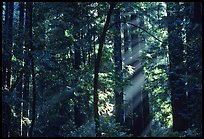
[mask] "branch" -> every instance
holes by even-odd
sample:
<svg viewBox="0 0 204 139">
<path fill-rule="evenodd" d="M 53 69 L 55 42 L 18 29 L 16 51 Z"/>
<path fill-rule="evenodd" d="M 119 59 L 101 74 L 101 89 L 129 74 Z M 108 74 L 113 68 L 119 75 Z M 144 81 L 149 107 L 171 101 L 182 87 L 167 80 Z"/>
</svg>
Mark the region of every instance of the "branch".
<svg viewBox="0 0 204 139">
<path fill-rule="evenodd" d="M 162 41 L 153 35 L 143 28 L 131 23 L 124 21 L 119 21 L 121 22 L 116 22 L 112 24 L 107 28 L 110 29 L 111 28 L 115 25 L 121 23 L 125 23 L 131 25 L 140 29 L 144 32 L 145 32 L 149 35 L 156 39 L 158 41 L 162 43 L 164 41 Z"/>
<path fill-rule="evenodd" d="M 129 24 L 140 29 L 148 34 L 157 40 L 162 43 L 163 41 L 160 40 L 156 37 L 150 33 L 146 30 L 136 25 L 131 23 L 126 23 Z"/>
</svg>

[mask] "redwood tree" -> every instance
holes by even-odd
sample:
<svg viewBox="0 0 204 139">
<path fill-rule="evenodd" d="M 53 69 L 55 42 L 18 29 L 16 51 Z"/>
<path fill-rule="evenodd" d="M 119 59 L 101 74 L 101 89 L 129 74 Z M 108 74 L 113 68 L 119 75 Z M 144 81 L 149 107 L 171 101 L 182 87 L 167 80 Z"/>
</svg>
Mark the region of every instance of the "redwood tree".
<svg viewBox="0 0 204 139">
<path fill-rule="evenodd" d="M 173 114 L 173 130 L 176 131 L 183 131 L 187 129 L 188 127 L 188 120 L 185 114 L 187 114 L 187 98 L 185 88 L 185 83 L 182 79 L 183 75 L 184 72 L 185 74 L 184 67 L 183 58 L 184 54 L 183 53 L 184 47 L 182 37 L 182 27 L 181 23 L 183 19 L 183 17 L 180 11 L 180 4 L 176 3 L 167 2 L 167 6 L 168 26 L 168 37 L 169 57 L 170 66 L 169 73 L 169 84 L 171 92 L 171 99 Z"/>
<path fill-rule="evenodd" d="M 116 82 L 115 80 L 116 88 L 114 88 L 115 96 L 115 100 L 116 118 L 116 122 L 123 124 L 124 122 L 123 115 L 124 117 L 124 113 L 123 96 L 123 89 L 119 86 L 118 86 L 122 81 L 122 63 L 121 46 L 121 34 L 120 11 L 119 9 L 116 9 L 114 15 L 114 20 L 116 24 L 115 23 L 114 34 L 114 53 L 115 71 L 115 76 Z"/>
</svg>

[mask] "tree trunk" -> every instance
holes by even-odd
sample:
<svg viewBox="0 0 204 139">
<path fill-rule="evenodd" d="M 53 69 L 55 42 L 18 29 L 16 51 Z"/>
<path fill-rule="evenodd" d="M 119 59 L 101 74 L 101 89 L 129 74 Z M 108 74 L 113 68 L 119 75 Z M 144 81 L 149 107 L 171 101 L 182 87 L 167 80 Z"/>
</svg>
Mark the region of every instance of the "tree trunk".
<svg viewBox="0 0 204 139">
<path fill-rule="evenodd" d="M 25 56 L 24 60 L 25 64 L 24 65 L 25 69 L 24 76 L 24 80 L 23 97 L 23 102 L 24 100 L 23 107 L 23 117 L 28 118 L 29 118 L 29 88 L 30 72 L 30 62 L 29 49 L 31 49 L 30 42 L 31 41 L 30 34 L 30 7 L 31 9 L 30 4 L 28 1 L 26 4 L 26 12 L 25 29 L 25 43 L 24 56 Z M 23 135 L 24 137 L 28 137 L 29 135 L 29 125 L 24 125 L 23 128 Z"/>
<path fill-rule="evenodd" d="M 184 56 L 183 51 L 184 47 L 183 46 L 182 33 L 181 29 L 182 29 L 181 23 L 177 22 L 178 19 L 183 19 L 182 15 L 178 14 L 180 13 L 180 5 L 172 3 L 167 3 L 167 16 L 169 17 L 168 24 L 168 32 L 169 60 L 170 64 L 169 79 L 169 84 L 171 92 L 171 99 L 173 114 L 173 131 L 183 131 L 187 129 L 188 127 L 188 121 L 186 117 L 185 118 L 185 114 L 187 114 L 187 98 L 185 90 L 185 83 L 182 79 L 183 74 L 185 73 L 184 69 L 183 56 Z M 176 11 L 175 13 L 171 13 L 168 11 Z"/>
<path fill-rule="evenodd" d="M 202 22 L 202 3 L 200 2 L 194 2 L 194 10 L 193 23 L 196 24 L 196 23 L 201 24 Z"/>
<path fill-rule="evenodd" d="M 11 124 L 11 109 L 7 102 L 4 102 L 3 100 L 2 105 L 2 133 L 3 137 L 9 137 L 9 133 Z"/>
<path fill-rule="evenodd" d="M 133 57 L 136 46 L 138 46 L 138 41 L 139 43 L 138 39 L 139 37 L 137 33 L 136 34 L 137 28 L 138 27 L 132 26 L 130 34 L 131 38 L 131 43 L 132 55 Z M 132 13 L 130 19 L 131 17 L 131 23 L 137 25 L 138 25 L 137 16 L 135 13 Z"/>
<path fill-rule="evenodd" d="M 29 132 L 29 136 L 32 137 L 33 135 L 33 129 L 35 124 L 36 116 L 36 88 L 35 73 L 34 62 L 34 58 L 32 54 L 32 53 L 34 50 L 32 39 L 33 38 L 32 31 L 32 23 L 33 25 L 32 14 L 33 6 L 32 2 L 28 2 L 27 5 L 28 6 L 27 9 L 29 13 L 29 33 L 28 31 L 29 35 L 29 43 L 30 47 L 29 58 L 31 61 L 31 66 L 32 82 L 32 88 L 33 86 L 32 92 L 33 90 L 32 95 L 32 117 L 31 121 L 32 119 L 31 126 Z"/>
<path fill-rule="evenodd" d="M 80 41 L 80 31 L 79 22 L 77 18 L 79 18 L 78 15 L 79 14 L 76 14 L 76 18 L 74 22 L 74 29 L 75 35 L 74 33 L 74 38 L 76 41 L 74 43 L 74 68 L 76 71 L 78 75 L 79 73 L 81 62 L 81 47 L 78 41 Z M 78 128 L 79 127 L 83 124 L 84 120 L 84 115 L 82 113 L 82 105 L 81 105 L 82 103 L 81 94 L 77 96 L 76 94 L 74 97 L 74 114 L 75 124 Z M 74 81 L 75 86 L 78 82 L 78 77 L 77 75 L 75 80 Z M 80 7 L 79 6 L 76 2 L 75 5 L 76 3 L 75 7 L 76 9 Z M 79 89 L 77 93 L 79 93 L 80 89 Z"/>
<path fill-rule="evenodd" d="M 13 2 L 9 2 L 8 18 L 8 31 L 7 29 L 8 33 L 8 37 L 7 41 L 8 53 L 7 70 L 7 87 L 10 88 L 11 78 L 11 68 L 12 60 L 11 62 L 12 55 L 11 55 L 13 43 L 13 18 L 14 8 L 14 4 Z"/>
<path fill-rule="evenodd" d="M 3 51 L 2 49 L 3 56 L 2 61 L 3 59 L 2 66 L 2 87 L 5 88 L 6 86 L 6 72 L 7 66 L 6 62 L 7 63 L 8 54 L 8 50 L 7 46 L 8 47 L 7 43 L 8 35 L 7 36 L 8 32 L 8 17 L 9 9 L 9 5 L 8 3 L 10 2 L 5 2 L 5 8 L 6 6 L 5 13 L 5 20 L 3 24 L 4 24 L 3 33 L 2 35 L 3 39 L 2 37 L 3 41 L 3 46 L 2 44 Z M 2 8 L 3 10 L 3 7 Z"/>
<path fill-rule="evenodd" d="M 96 137 L 100 137 L 101 135 L 100 131 L 99 130 L 100 124 L 99 120 L 98 105 L 98 91 L 97 93 L 98 85 L 98 77 L 100 62 L 101 62 L 102 52 L 104 41 L 105 41 L 106 33 L 107 32 L 111 17 L 113 11 L 115 6 L 117 5 L 115 3 L 111 3 L 109 11 L 108 10 L 106 21 L 104 26 L 103 31 L 99 39 L 99 46 L 98 53 L 97 57 L 95 61 L 94 76 L 94 113 L 95 127 Z"/>
<path fill-rule="evenodd" d="M 122 89 L 123 90 L 120 86 L 121 81 L 122 82 L 122 64 L 121 47 L 121 26 L 119 22 L 120 22 L 120 12 L 117 8 L 117 10 L 115 10 L 114 19 L 116 23 L 118 22 L 118 24 L 115 25 L 114 36 L 114 53 L 115 69 L 115 73 L 116 79 L 115 83 L 117 87 L 115 88 L 114 89 L 115 96 L 115 100 L 116 118 L 116 122 L 121 123 L 119 124 L 123 125 L 124 121 L 123 117 L 124 115 L 123 93 Z M 119 86 L 117 86 L 118 84 Z"/>
<path fill-rule="evenodd" d="M 20 38 L 23 38 L 24 33 L 23 29 L 24 31 L 24 2 L 19 2 L 19 8 L 20 12 L 19 17 L 19 36 L 17 42 L 18 49 L 20 49 L 20 51 L 18 53 L 20 52 L 20 55 L 23 55 L 23 46 L 24 40 Z M 20 99 L 24 99 L 22 98 L 23 84 L 23 80 L 21 75 L 23 74 L 19 74 L 19 78 L 20 78 L 18 83 L 17 84 L 16 89 L 18 94 L 17 94 Z M 20 122 L 19 128 L 20 130 L 19 129 L 20 132 L 20 136 L 22 136 L 22 116 L 21 111 L 22 107 L 21 109 L 22 105 L 21 107 L 21 101 L 20 101 L 17 107 L 18 110 L 17 115 L 18 113 L 20 120 L 19 118 Z"/>
<path fill-rule="evenodd" d="M 126 56 L 128 54 L 128 50 L 130 46 L 129 39 L 129 31 L 128 26 L 125 22 L 124 25 L 124 52 Z"/>
<path fill-rule="evenodd" d="M 185 19 L 187 22 L 185 27 L 186 31 L 186 45 L 187 43 L 186 50 L 186 74 L 190 77 L 187 81 L 187 90 L 186 90 L 188 94 L 188 107 L 189 111 L 188 112 L 190 117 L 189 124 L 189 128 L 193 125 L 197 127 L 199 129 L 201 129 L 202 118 L 202 104 L 201 106 L 202 100 L 202 93 L 201 86 L 199 89 L 199 85 L 201 85 L 202 81 L 203 80 L 199 80 L 202 75 L 202 59 L 202 53 L 201 55 L 202 47 L 202 22 L 201 3 L 197 2 L 193 3 L 187 2 L 185 4 Z"/>
</svg>

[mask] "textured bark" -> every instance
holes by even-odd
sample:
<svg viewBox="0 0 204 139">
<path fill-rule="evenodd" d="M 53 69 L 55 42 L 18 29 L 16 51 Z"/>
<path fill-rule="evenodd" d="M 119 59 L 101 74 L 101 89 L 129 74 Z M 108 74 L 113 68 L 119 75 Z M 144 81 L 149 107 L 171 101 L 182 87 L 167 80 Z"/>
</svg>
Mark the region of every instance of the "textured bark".
<svg viewBox="0 0 204 139">
<path fill-rule="evenodd" d="M 98 77 L 100 62 L 101 62 L 102 52 L 104 41 L 105 41 L 106 33 L 107 32 L 111 17 L 113 11 L 115 6 L 117 5 L 115 3 L 111 3 L 109 11 L 108 11 L 106 20 L 103 30 L 102 34 L 100 35 L 99 42 L 99 46 L 98 53 L 97 57 L 95 61 L 94 74 L 94 113 L 95 127 L 96 137 L 100 137 L 101 135 L 100 131 L 99 130 L 100 124 L 99 120 L 98 105 L 98 91 L 97 93 L 98 85 Z"/>
</svg>

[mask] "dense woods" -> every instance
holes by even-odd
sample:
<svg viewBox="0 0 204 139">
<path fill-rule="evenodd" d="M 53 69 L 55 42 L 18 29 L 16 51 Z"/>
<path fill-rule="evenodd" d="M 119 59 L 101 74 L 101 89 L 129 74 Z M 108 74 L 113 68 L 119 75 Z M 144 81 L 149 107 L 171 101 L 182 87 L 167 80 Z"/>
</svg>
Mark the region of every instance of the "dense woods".
<svg viewBox="0 0 204 139">
<path fill-rule="evenodd" d="M 2 10 L 2 137 L 9 137 L 165 137 L 202 137 L 202 33 L 202 2 L 196 2 L 1 2 Z"/>
</svg>

